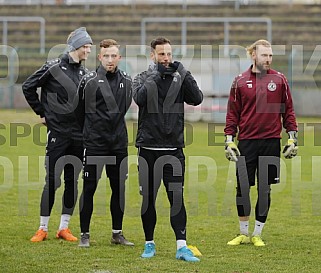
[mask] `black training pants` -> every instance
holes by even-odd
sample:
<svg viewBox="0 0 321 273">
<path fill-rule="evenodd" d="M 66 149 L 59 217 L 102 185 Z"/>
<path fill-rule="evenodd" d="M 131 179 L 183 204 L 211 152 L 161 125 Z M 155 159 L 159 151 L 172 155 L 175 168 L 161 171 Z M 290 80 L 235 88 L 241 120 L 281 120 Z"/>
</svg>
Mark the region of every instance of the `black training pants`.
<svg viewBox="0 0 321 273">
<path fill-rule="evenodd" d="M 185 157 L 182 149 L 170 150 L 152 150 L 141 148 L 139 148 L 139 153 L 138 164 L 140 191 L 142 198 L 141 217 L 146 241 L 150 241 L 154 239 L 154 232 L 157 218 L 155 204 L 158 190 L 162 179 L 166 190 L 167 196 L 170 203 L 170 222 L 175 234 L 177 240 L 186 240 L 186 225 L 187 219 L 183 196 L 185 165 Z"/>
<path fill-rule="evenodd" d="M 79 174 L 82 168 L 82 160 L 83 148 L 81 140 L 75 140 L 59 134 L 49 131 L 46 149 L 46 153 L 45 166 L 46 172 L 45 185 L 42 193 L 40 207 L 40 216 L 50 216 L 55 199 L 55 193 L 61 184 L 61 175 L 64 170 L 64 182 L 65 186 L 62 201 L 62 214 L 67 214 L 72 215 L 77 199 L 78 191 L 77 187 Z"/>
<path fill-rule="evenodd" d="M 84 154 L 83 188 L 83 191 L 81 195 L 79 204 L 81 233 L 89 232 L 91 218 L 93 211 L 93 200 L 96 189 L 104 167 L 105 165 L 106 174 L 109 179 L 111 189 L 110 210 L 112 218 L 112 229 L 117 230 L 121 230 L 122 228 L 125 203 L 125 181 L 128 175 L 128 154 L 127 149 L 117 150 L 119 151 L 104 152 L 104 153 L 91 150 L 86 147 Z"/>
</svg>

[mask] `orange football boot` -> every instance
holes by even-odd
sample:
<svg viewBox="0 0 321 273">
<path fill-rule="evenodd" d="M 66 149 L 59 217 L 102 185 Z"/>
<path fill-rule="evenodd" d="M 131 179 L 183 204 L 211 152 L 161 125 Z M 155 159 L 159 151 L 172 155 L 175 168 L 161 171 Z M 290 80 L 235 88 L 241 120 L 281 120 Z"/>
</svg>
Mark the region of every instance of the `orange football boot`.
<svg viewBox="0 0 321 273">
<path fill-rule="evenodd" d="M 57 239 L 63 239 L 67 241 L 76 241 L 78 240 L 77 237 L 73 236 L 69 228 L 65 228 L 65 229 L 58 230 L 56 236 Z"/>
<path fill-rule="evenodd" d="M 40 229 L 38 230 L 37 230 L 36 234 L 29 240 L 32 242 L 40 242 L 45 240 L 45 238 L 46 240 L 48 236 L 48 232 L 43 230 L 44 229 Z"/>
</svg>

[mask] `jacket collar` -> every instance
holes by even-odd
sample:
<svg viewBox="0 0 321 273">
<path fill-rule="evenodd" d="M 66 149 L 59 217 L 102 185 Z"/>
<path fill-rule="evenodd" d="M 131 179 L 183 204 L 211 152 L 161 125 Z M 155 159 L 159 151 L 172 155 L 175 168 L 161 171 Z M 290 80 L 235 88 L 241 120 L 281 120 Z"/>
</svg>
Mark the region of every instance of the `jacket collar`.
<svg viewBox="0 0 321 273">
<path fill-rule="evenodd" d="M 97 69 L 97 71 L 96 69 L 98 75 L 101 76 L 107 77 L 105 76 L 111 72 L 107 72 L 105 68 L 100 64 Z M 113 73 L 114 74 L 116 74 L 118 71 L 119 70 L 117 66 L 115 70 Z"/>
<path fill-rule="evenodd" d="M 78 63 L 73 60 L 71 56 L 67 53 L 65 54 L 63 54 L 61 58 L 62 61 L 69 64 L 77 66 L 80 66 L 81 64 L 81 62 Z"/>
<path fill-rule="evenodd" d="M 248 71 L 249 71 L 250 74 L 255 76 L 258 77 L 262 78 L 263 77 L 268 74 L 270 74 L 271 69 L 270 69 L 265 72 L 254 72 L 252 71 L 253 65 L 251 65 Z"/>
</svg>

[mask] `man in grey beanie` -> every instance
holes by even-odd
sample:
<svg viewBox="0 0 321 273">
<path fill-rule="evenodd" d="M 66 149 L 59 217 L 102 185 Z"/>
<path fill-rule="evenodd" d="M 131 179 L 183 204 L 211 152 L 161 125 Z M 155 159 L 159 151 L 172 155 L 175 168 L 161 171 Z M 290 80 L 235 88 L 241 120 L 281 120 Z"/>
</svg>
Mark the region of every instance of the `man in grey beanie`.
<svg viewBox="0 0 321 273">
<path fill-rule="evenodd" d="M 89 44 L 93 44 L 92 40 L 88 33 L 87 32 L 85 27 L 81 27 L 70 33 L 70 34 L 67 39 L 67 43 L 71 52 L 78 49 L 84 45 Z"/>
<path fill-rule="evenodd" d="M 55 237 L 69 241 L 77 241 L 77 238 L 73 235 L 68 227 L 70 218 L 73 213 L 77 199 L 78 193 L 77 187 L 79 174 L 82 168 L 82 156 L 83 152 L 82 133 L 82 121 L 78 114 L 81 107 L 76 97 L 78 85 L 81 79 L 88 71 L 82 66 L 81 62 L 86 60 L 91 50 L 92 40 L 84 27 L 81 27 L 70 33 L 67 40 L 69 51 L 58 58 L 47 62 L 24 82 L 22 88 L 27 101 L 36 114 L 40 116 L 42 123 L 47 126 L 47 139 L 45 164 L 46 176 L 40 204 L 40 226 L 36 233 L 31 239 L 32 242 L 39 242 L 48 238 L 48 225 L 50 216 L 55 200 L 55 193 L 57 189 L 61 184 L 60 176 L 64 170 L 64 191 L 62 200 L 62 211 L 60 225 Z M 41 98 L 40 100 L 37 91 L 37 87 L 41 87 Z"/>
</svg>

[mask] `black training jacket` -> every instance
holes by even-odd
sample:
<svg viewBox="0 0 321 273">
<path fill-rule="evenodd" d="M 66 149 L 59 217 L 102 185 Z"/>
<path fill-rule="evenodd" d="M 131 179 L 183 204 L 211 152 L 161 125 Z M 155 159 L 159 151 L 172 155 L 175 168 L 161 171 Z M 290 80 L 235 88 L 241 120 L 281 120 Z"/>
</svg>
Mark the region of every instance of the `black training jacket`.
<svg viewBox="0 0 321 273">
<path fill-rule="evenodd" d="M 64 54 L 61 58 L 55 59 L 47 62 L 38 70 L 33 74 L 23 83 L 22 88 L 25 98 L 35 113 L 41 117 L 45 117 L 48 130 L 76 139 L 82 139 L 82 125 L 78 118 L 78 98 L 76 97 L 78 85 L 81 79 L 88 71 L 79 63 L 75 63 L 69 54 Z M 40 99 L 36 89 L 41 86 L 41 99 Z"/>
<path fill-rule="evenodd" d="M 128 135 L 125 120 L 125 116 L 132 102 L 132 80 L 130 76 L 124 72 L 118 69 L 113 73 L 107 73 L 103 67 L 99 66 L 96 71 L 88 73 L 82 80 L 78 90 L 80 99 L 83 101 L 85 114 L 83 135 L 84 137 L 84 147 L 98 152 L 113 151 L 123 149 L 127 149 L 128 143 Z"/>
<path fill-rule="evenodd" d="M 156 69 L 157 66 L 151 65 L 149 69 L 137 75 L 134 80 L 133 85 L 133 96 L 134 100 L 139 107 L 138 126 L 138 130 L 136 140 L 136 147 L 167 148 L 179 148 L 184 147 L 184 102 L 191 105 L 199 105 L 203 99 L 203 95 L 191 73 L 184 68 L 180 63 L 178 70 L 171 74 L 162 76 Z"/>
</svg>

